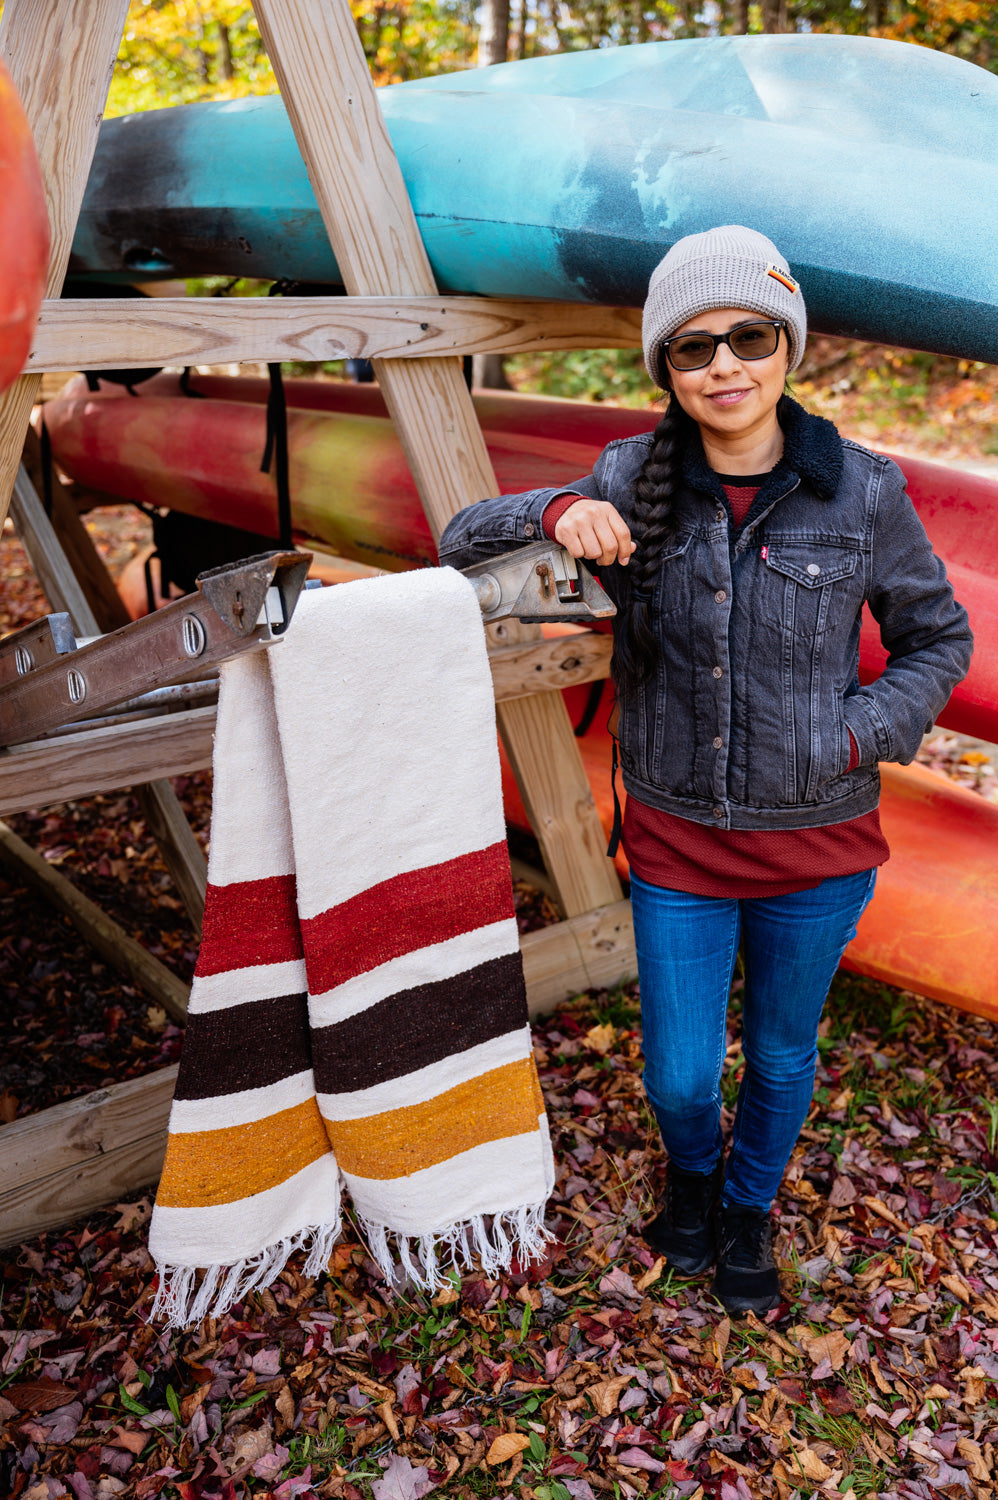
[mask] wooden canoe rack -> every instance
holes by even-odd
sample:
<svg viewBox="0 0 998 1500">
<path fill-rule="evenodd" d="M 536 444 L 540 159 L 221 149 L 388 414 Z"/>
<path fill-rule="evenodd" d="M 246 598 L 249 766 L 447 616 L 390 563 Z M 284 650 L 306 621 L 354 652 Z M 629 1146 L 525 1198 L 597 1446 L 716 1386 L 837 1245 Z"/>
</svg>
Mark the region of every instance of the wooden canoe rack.
<svg viewBox="0 0 998 1500">
<path fill-rule="evenodd" d="M 346 0 L 254 0 L 254 9 L 348 294 L 344 297 L 270 300 L 160 299 L 141 305 L 107 298 L 62 303 L 59 297 L 128 7 L 128 0 L 6 0 L 0 25 L 0 49 L 32 126 L 46 189 L 53 240 L 47 294 L 25 373 L 0 399 L 0 524 L 17 486 L 15 520 L 19 530 L 42 529 L 29 551 L 37 569 L 59 575 L 43 581 L 53 609 L 68 609 L 79 634 L 92 633 L 97 622 L 57 536 L 47 535 L 22 455 L 43 371 L 190 363 L 370 357 L 435 536 L 458 509 L 499 489 L 463 376 L 461 355 L 545 348 L 639 346 L 641 317 L 633 310 L 439 295 Z M 606 639 L 544 641 L 536 628 L 509 621 L 489 628 L 500 731 L 565 920 L 522 939 L 530 1008 L 537 1014 L 586 987 L 611 985 L 636 972 L 630 913 L 612 864 L 559 687 L 607 675 Z M 164 1070 L 2 1126 L 4 1172 L 0 1184 L 0 1243 L 19 1241 L 150 1183 L 161 1167 L 174 1070 Z M 203 861 L 166 778 L 209 766 L 214 709 L 204 708 L 17 747 L 0 757 L 0 814 L 144 781 L 146 812 L 195 911 L 204 889 Z"/>
</svg>

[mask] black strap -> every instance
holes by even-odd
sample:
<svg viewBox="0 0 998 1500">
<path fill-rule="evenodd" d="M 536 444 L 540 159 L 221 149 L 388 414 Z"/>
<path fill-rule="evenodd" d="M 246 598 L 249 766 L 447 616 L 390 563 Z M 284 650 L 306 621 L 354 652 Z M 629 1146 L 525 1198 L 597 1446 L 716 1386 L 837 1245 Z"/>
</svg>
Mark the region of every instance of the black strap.
<svg viewBox="0 0 998 1500">
<path fill-rule="evenodd" d="M 42 411 L 40 434 L 40 448 L 43 494 L 43 504 L 46 515 L 51 519 L 53 511 L 53 469 L 51 443 L 50 435 L 45 420 L 43 406 Z"/>
<path fill-rule="evenodd" d="M 288 450 L 287 407 L 280 363 L 268 363 L 270 383 L 266 412 L 266 443 L 259 471 L 268 474 L 274 461 L 277 495 L 277 523 L 279 544 L 283 550 L 293 550 Z"/>
<path fill-rule="evenodd" d="M 602 701 L 606 683 L 606 678 L 600 678 L 591 683 L 585 707 L 579 721 L 574 727 L 574 737 L 579 738 L 584 737 L 591 726 Z"/>
<path fill-rule="evenodd" d="M 185 366 L 179 379 L 179 388 L 182 394 L 188 398 L 205 399 L 205 393 L 192 388 L 190 384 L 192 369 L 190 366 Z"/>
<path fill-rule="evenodd" d="M 618 742 L 614 735 L 612 743 L 611 783 L 614 806 L 614 817 L 606 854 L 611 858 L 615 857 L 619 847 L 621 834 L 622 812 L 616 786 L 616 777 L 618 766 Z"/>
</svg>

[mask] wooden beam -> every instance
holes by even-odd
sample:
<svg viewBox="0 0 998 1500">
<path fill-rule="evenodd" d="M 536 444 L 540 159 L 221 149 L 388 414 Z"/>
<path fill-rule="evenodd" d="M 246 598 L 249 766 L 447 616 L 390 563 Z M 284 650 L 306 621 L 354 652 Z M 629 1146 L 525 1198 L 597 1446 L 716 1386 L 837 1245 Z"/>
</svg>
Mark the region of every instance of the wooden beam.
<svg viewBox="0 0 998 1500">
<path fill-rule="evenodd" d="M 641 347 L 640 311 L 634 309 L 513 299 L 410 297 L 163 298 L 146 300 L 86 299 L 44 302 L 25 372 L 229 363 L 244 361 L 323 361 L 350 358 L 392 358 L 580 348 Z"/>
<path fill-rule="evenodd" d="M 26 809 L 60 804 L 88 794 L 102 793 L 154 779 L 184 775 L 210 767 L 216 711 L 214 705 L 145 719 L 75 731 L 0 751 L 0 817 Z M 589 631 L 577 635 L 501 648 L 489 654 L 496 698 L 502 701 L 605 677 L 609 671 L 610 638 Z"/>
<path fill-rule="evenodd" d="M 255 0 L 254 10 L 337 262 L 352 297 L 435 297 L 437 290 L 400 170 L 389 139 L 348 0 L 297 0 L 293 8 L 279 0 Z M 376 359 L 375 370 L 432 529 L 437 536 L 456 511 L 499 490 L 458 358 Z M 620 887 L 613 865 L 600 851 L 602 832 L 562 698 L 553 693 L 538 704 L 534 718 L 550 727 L 540 735 L 543 756 L 554 760 L 553 775 L 529 793 L 521 779 L 521 791 L 538 816 L 535 830 L 564 909 L 571 915 L 619 899 Z M 500 708 L 500 721 L 519 776 L 534 782 L 536 737 L 524 736 L 520 714 Z M 584 839 L 573 838 L 581 823 Z"/>
<path fill-rule="evenodd" d="M 0 817 L 31 808 L 44 807 L 157 779 L 187 774 L 211 767 L 215 707 L 208 707 L 70 733 L 0 751 Z"/>
<path fill-rule="evenodd" d="M 591 988 L 610 988 L 637 976 L 637 967 L 630 901 L 620 900 L 607 907 L 581 914 L 559 923 L 522 936 L 520 944 L 524 965 L 529 1011 L 532 1017 L 551 1012 L 566 1000 Z"/>
<path fill-rule="evenodd" d="M 128 8 L 128 0 L 104 0 L 95 7 L 92 0 L 62 0 L 54 18 L 52 0 L 6 0 L 0 25 L 0 58 L 7 66 L 31 126 L 45 187 L 52 238 L 46 295 L 57 298 L 61 290 Z M 5 518 L 31 412 L 38 393 L 40 375 L 23 376 L 0 397 L 0 525 Z"/>
<path fill-rule="evenodd" d="M 116 970 L 141 987 L 176 1019 L 184 1020 L 189 988 L 50 864 L 27 845 L 5 824 L 0 821 L 0 861 L 68 917 L 82 935 Z"/>
<path fill-rule="evenodd" d="M 158 1181 L 165 1152 L 168 1116 L 178 1070 L 175 1065 L 46 1109 L 0 1127 L 4 1153 L 3 1187 L 0 1191 L 0 1245 L 18 1244 Z"/>
<path fill-rule="evenodd" d="M 15 1244 L 157 1182 L 166 1147 L 168 1118 L 177 1072 L 176 1066 L 87 1095 L 0 1127 L 4 1156 L 3 1188 L 0 1192 L 0 1245 Z M 611 987 L 634 976 L 636 967 L 629 903 L 622 901 L 523 936 L 521 942 L 530 1015 L 543 1015 L 585 989 Z"/>
</svg>

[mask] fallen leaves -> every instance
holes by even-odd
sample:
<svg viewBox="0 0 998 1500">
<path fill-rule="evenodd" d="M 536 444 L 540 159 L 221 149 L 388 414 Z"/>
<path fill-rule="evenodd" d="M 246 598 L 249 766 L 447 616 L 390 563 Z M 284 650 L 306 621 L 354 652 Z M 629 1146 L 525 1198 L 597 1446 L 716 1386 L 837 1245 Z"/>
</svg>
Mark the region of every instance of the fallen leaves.
<svg viewBox="0 0 998 1500">
<path fill-rule="evenodd" d="M 494 1439 L 486 1454 L 486 1463 L 491 1466 L 497 1466 L 507 1462 L 517 1454 L 521 1453 L 530 1446 L 529 1437 L 523 1433 L 507 1432 L 501 1434 Z"/>
</svg>

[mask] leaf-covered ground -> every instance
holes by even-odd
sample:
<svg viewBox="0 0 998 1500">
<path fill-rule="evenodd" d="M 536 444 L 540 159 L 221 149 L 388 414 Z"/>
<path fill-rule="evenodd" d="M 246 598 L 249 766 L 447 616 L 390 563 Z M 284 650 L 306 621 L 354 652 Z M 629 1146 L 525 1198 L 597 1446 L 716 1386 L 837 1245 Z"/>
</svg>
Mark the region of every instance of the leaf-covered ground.
<svg viewBox="0 0 998 1500">
<path fill-rule="evenodd" d="M 165 1335 L 145 1321 L 154 1276 L 144 1242 L 150 1200 L 143 1196 L 5 1254 L 0 1365 L 0 1493 L 35 1500 L 72 1493 L 80 1500 L 162 1496 L 194 1500 L 323 1495 L 408 1500 L 437 1488 L 451 1496 L 518 1494 L 525 1500 L 653 1493 L 749 1500 L 757 1496 L 992 1496 L 998 1438 L 998 1292 L 995 1203 L 998 1058 L 993 1025 L 841 974 L 824 1021 L 816 1102 L 778 1200 L 778 1249 L 787 1300 L 768 1320 L 729 1321 L 710 1297 L 708 1281 L 677 1283 L 639 1236 L 662 1182 L 662 1159 L 640 1085 L 640 1022 L 633 988 L 584 996 L 535 1027 L 535 1045 L 553 1130 L 559 1178 L 548 1221 L 559 1239 L 545 1263 L 496 1280 L 466 1274 L 434 1298 L 387 1289 L 362 1246 L 348 1233 L 320 1281 L 306 1282 L 294 1262 L 272 1288 L 185 1336 Z M 733 1099 L 741 1066 L 734 1004 L 724 1096 Z M 525 915 L 536 919 L 538 900 L 523 891 Z"/>
<path fill-rule="evenodd" d="M 154 1277 L 144 1242 L 151 1200 L 143 1195 L 0 1255 L 0 1498 L 222 1500 L 319 1495 L 384 1500 L 511 1494 L 538 1500 L 653 1494 L 743 1500 L 772 1496 L 992 1497 L 998 1447 L 998 1278 L 996 1274 L 998 1095 L 994 1025 L 840 973 L 827 1009 L 814 1107 L 779 1196 L 777 1244 L 788 1300 L 765 1322 L 728 1320 L 709 1295 L 709 1281 L 674 1282 L 639 1237 L 662 1185 L 663 1161 L 640 1085 L 640 1025 L 635 988 L 583 996 L 534 1028 L 559 1173 L 548 1222 L 559 1238 L 545 1263 L 499 1279 L 460 1277 L 434 1299 L 386 1288 L 360 1243 L 347 1235 L 319 1283 L 306 1283 L 294 1261 L 273 1288 L 185 1336 L 165 1335 L 146 1321 Z M 66 921 L 0 874 L 0 1122 L 170 1063 L 179 1053 L 181 1030 L 96 958 Z M 181 976 L 191 975 L 194 938 L 135 804 L 125 792 L 11 819 L 12 826 Z M 3 630 L 25 623 L 45 609 L 15 538 L 0 537 Z M 941 733 L 924 749 L 924 761 L 993 798 L 996 778 L 990 752 Z M 116 568 L 144 538 L 132 511 L 95 521 L 98 544 Z M 206 773 L 178 784 L 195 829 L 207 837 L 211 779 Z M 555 917 L 544 897 L 518 884 L 519 918 L 526 929 Z M 739 1076 L 737 985 L 725 1072 L 725 1098 L 733 1101 Z"/>
</svg>

